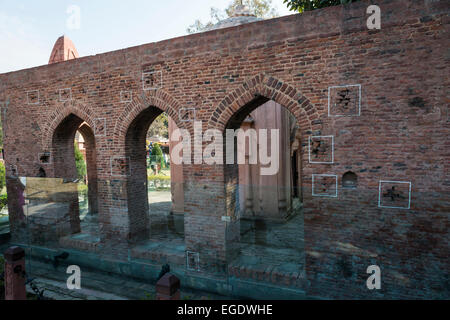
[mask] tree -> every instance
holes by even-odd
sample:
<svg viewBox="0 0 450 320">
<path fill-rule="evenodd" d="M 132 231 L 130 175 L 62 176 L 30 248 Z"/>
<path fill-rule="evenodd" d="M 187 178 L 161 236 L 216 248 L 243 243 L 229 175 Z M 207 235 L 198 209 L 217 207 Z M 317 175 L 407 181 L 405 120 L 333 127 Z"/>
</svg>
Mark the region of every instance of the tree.
<svg viewBox="0 0 450 320">
<path fill-rule="evenodd" d="M 321 8 L 354 2 L 359 1 L 357 0 L 283 0 L 283 1 L 287 6 L 289 10 L 294 11 L 300 12 L 308 11 Z"/>
<path fill-rule="evenodd" d="M 278 13 L 272 6 L 272 0 L 232 0 L 231 4 L 223 11 L 216 8 L 210 8 L 210 14 L 211 20 L 203 24 L 200 20 L 197 20 L 191 25 L 186 29 L 189 34 L 206 31 L 208 30 L 220 21 L 232 16 L 235 10 L 238 6 L 242 4 L 248 7 L 250 12 L 260 18 L 264 18 L 264 19 L 277 17 Z"/>
<path fill-rule="evenodd" d="M 153 122 L 149 128 L 148 132 L 147 133 L 147 139 L 152 137 L 154 136 L 158 136 L 166 138 L 168 138 L 168 117 L 166 113 L 163 113 L 157 117 Z"/>
<path fill-rule="evenodd" d="M 152 151 L 151 149 L 150 162 L 152 163 L 154 162 L 157 166 L 156 172 L 157 174 L 162 167 L 163 167 L 164 161 L 163 153 L 159 144 L 158 143 L 154 143 L 153 146 Z"/>
<path fill-rule="evenodd" d="M 83 155 L 79 149 L 78 144 L 75 140 L 74 146 L 75 160 L 76 164 L 77 174 L 78 179 L 83 180 L 85 179 L 86 173 L 87 172 L 86 165 Z"/>
</svg>

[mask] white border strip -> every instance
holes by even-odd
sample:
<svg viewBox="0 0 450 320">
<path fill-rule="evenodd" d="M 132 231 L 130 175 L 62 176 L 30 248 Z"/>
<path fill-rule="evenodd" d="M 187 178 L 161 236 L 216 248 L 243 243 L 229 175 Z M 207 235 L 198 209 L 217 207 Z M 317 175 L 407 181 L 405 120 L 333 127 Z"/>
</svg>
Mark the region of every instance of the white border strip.
<svg viewBox="0 0 450 320">
<path fill-rule="evenodd" d="M 334 143 L 334 136 L 310 136 L 309 139 L 308 149 L 309 159 L 309 163 L 314 164 L 334 164 L 334 150 L 335 152 Z M 331 162 L 315 162 L 311 160 L 311 143 L 313 138 L 331 138 L 332 142 L 332 158 Z"/>
<path fill-rule="evenodd" d="M 411 199 L 412 183 L 408 181 L 392 181 L 380 180 L 379 185 L 379 192 L 378 207 L 381 208 L 401 209 L 404 209 L 409 210 L 411 206 Z M 409 198 L 408 207 L 400 207 L 382 206 L 381 203 L 382 183 L 392 183 L 405 184 L 409 184 Z"/>
<path fill-rule="evenodd" d="M 332 86 L 328 88 L 328 117 L 343 117 L 360 116 L 361 114 L 361 108 L 362 92 L 362 88 L 361 84 L 356 84 L 352 85 Z M 342 115 L 331 115 L 330 111 L 331 99 L 331 89 L 338 88 L 346 88 L 349 87 L 359 87 L 359 91 L 358 114 Z"/>
<path fill-rule="evenodd" d="M 43 165 L 51 165 L 52 163 L 52 156 L 51 152 L 41 152 L 43 153 L 38 153 L 38 159 L 40 164 Z M 41 160 L 41 156 L 45 154 L 48 154 L 49 156 L 49 162 L 45 163 L 44 164 Z"/>
<path fill-rule="evenodd" d="M 94 120 L 94 135 L 100 137 L 106 136 L 107 120 L 106 118 L 97 118 L 95 119 Z M 97 134 L 96 127 L 96 121 L 100 121 L 103 120 L 104 124 L 104 134 Z"/>
<path fill-rule="evenodd" d="M 121 91 L 120 92 L 120 102 L 123 103 L 127 103 L 132 102 L 132 97 L 133 93 L 130 89 L 129 91 L 127 90 L 123 90 Z M 123 99 L 123 95 L 124 93 L 128 93 L 129 95 L 129 99 L 127 100 Z"/>
<path fill-rule="evenodd" d="M 337 198 L 338 196 L 338 177 L 337 175 L 325 174 L 313 174 L 312 177 L 312 196 L 319 197 L 324 197 Z M 335 195 L 325 194 L 315 194 L 315 179 L 316 175 L 318 177 L 322 176 L 323 177 L 335 177 L 336 183 L 336 190 Z"/>
<path fill-rule="evenodd" d="M 162 70 L 158 70 L 160 71 L 144 72 L 142 72 L 142 83 L 143 91 L 156 90 L 162 88 L 163 84 Z M 160 73 L 160 86 L 154 87 L 150 87 L 146 88 L 144 79 L 145 75 L 154 74 L 156 73 Z"/>
<path fill-rule="evenodd" d="M 13 164 L 9 165 L 9 168 L 11 176 L 15 177 L 19 177 L 18 169 L 17 165 L 11 165 Z M 16 175 L 13 175 L 13 171 L 15 171 Z"/>
<path fill-rule="evenodd" d="M 190 251 L 186 251 L 186 266 L 187 270 L 194 271 L 200 272 L 199 257 L 199 253 L 197 252 Z M 191 268 L 189 262 L 189 255 L 194 255 L 195 263 L 196 261 L 196 268 Z"/>
</svg>

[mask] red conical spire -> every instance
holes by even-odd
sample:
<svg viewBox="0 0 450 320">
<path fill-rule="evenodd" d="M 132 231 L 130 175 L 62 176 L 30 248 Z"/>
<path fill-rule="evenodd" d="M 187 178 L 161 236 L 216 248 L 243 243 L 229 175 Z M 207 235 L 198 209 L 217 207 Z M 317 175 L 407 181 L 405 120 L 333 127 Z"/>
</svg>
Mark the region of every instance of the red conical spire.
<svg viewBox="0 0 450 320">
<path fill-rule="evenodd" d="M 49 60 L 49 64 L 60 62 L 77 58 L 79 57 L 79 55 L 73 43 L 67 36 L 63 35 L 64 36 L 59 37 L 56 42 L 54 46 Z"/>
</svg>

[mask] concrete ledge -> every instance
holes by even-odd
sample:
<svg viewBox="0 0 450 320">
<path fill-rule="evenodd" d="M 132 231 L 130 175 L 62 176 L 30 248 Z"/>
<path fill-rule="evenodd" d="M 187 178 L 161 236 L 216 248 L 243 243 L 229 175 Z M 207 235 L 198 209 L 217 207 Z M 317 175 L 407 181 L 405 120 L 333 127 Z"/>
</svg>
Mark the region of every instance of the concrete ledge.
<svg viewBox="0 0 450 320">
<path fill-rule="evenodd" d="M 298 289 L 282 287 L 260 282 L 248 280 L 243 280 L 223 275 L 216 276 L 201 274 L 195 275 L 184 269 L 171 266 L 171 272 L 179 278 L 183 288 L 209 292 L 220 295 L 249 299 L 306 299 L 305 291 Z M 155 264 L 140 260 L 132 260 L 126 261 L 114 260 L 113 257 L 103 257 L 97 254 L 66 249 L 52 249 L 21 244 L 13 244 L 25 248 L 27 256 L 33 259 L 47 263 L 53 263 L 53 257 L 59 254 L 63 251 L 69 253 L 68 259 L 60 262 L 58 266 L 64 266 L 73 264 L 80 266 L 81 269 L 86 268 L 97 271 L 116 274 L 118 276 L 149 281 L 152 284 L 156 283 L 157 277 L 161 269 L 161 265 Z"/>
</svg>

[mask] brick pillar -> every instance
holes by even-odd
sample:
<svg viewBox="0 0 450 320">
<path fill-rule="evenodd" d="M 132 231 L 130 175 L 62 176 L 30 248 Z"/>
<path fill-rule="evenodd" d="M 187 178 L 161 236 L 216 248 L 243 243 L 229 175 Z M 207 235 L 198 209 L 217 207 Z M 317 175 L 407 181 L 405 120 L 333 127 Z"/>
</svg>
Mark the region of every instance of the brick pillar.
<svg viewBox="0 0 450 320">
<path fill-rule="evenodd" d="M 5 300 L 26 300 L 25 278 L 23 275 L 25 271 L 25 252 L 22 248 L 15 246 L 16 247 L 11 247 L 5 251 L 4 255 L 5 261 Z"/>
<path fill-rule="evenodd" d="M 156 283 L 156 300 L 180 300 L 180 281 L 174 274 L 167 273 Z"/>
</svg>

